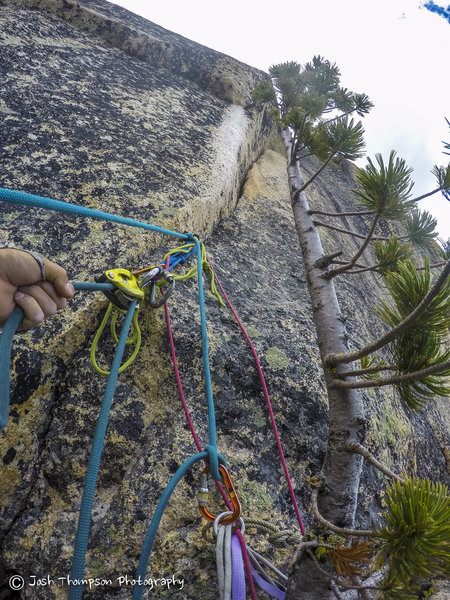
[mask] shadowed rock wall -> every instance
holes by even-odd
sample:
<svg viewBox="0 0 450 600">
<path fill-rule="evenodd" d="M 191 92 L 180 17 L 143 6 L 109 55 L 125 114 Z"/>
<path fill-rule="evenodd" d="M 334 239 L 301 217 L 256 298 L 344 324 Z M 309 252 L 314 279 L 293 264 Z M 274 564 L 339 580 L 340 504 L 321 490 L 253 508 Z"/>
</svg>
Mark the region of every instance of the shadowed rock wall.
<svg viewBox="0 0 450 600">
<path fill-rule="evenodd" d="M 194 231 L 204 239 L 213 264 L 250 333 L 263 362 L 286 456 L 304 517 L 308 524 L 308 478 L 319 470 L 326 445 L 326 405 L 308 295 L 290 209 L 284 157 L 269 149 L 275 136 L 266 114 L 250 104 L 251 89 L 261 73 L 239 62 L 197 45 L 106 2 L 74 2 L 44 0 L 0 1 L 0 114 L 1 120 L 0 185 L 128 216 L 178 231 Z M 14 348 L 11 412 L 7 428 L 0 436 L 1 475 L 0 506 L 1 568 L 6 576 L 18 573 L 29 583 L 31 575 L 52 578 L 58 583 L 39 587 L 28 585 L 15 597 L 40 600 L 67 598 L 67 588 L 60 579 L 69 574 L 84 476 L 105 382 L 90 366 L 89 348 L 107 303 L 101 294 L 79 293 L 66 311 L 31 332 L 17 336 Z M 163 313 L 142 307 L 143 346 L 135 363 L 120 376 L 113 404 L 95 500 L 86 576 L 111 579 L 113 584 L 87 590 L 83 598 L 120 600 L 131 597 L 130 587 L 118 585 L 117 576 L 134 577 L 143 540 L 154 509 L 169 478 L 195 449 L 185 422 L 172 370 Z M 226 457 L 244 507 L 244 517 L 258 517 L 293 529 L 295 522 L 255 368 L 246 344 L 228 312 L 207 292 L 207 315 L 218 433 L 218 448 Z M 2 236 L 21 246 L 37 249 L 65 266 L 74 280 L 89 281 L 109 267 L 139 268 L 160 260 L 179 240 L 107 223 L 1 204 Z M 214 544 L 210 528 L 199 515 L 195 495 L 200 468 L 196 468 L 179 485 L 160 524 L 148 576 L 184 578 L 184 590 L 153 589 L 151 598 L 216 599 Z M 438 404 L 416 415 L 406 414 L 389 392 L 368 392 L 369 444 L 385 461 L 440 479 L 445 477 L 444 428 Z M 170 305 L 181 375 L 201 442 L 207 444 L 207 427 L 201 361 L 201 341 L 195 279 L 179 283 Z M 378 327 L 366 310 L 380 286 L 376 278 L 367 274 L 338 288 L 355 345 L 376 334 Z M 310 194 L 312 206 L 326 208 L 351 207 L 352 168 L 345 163 L 320 176 Z M 379 476 L 369 467 L 363 475 L 360 523 L 367 524 L 381 509 Z M 324 246 L 346 245 L 350 253 L 353 243 L 325 232 Z M 293 548 L 279 548 L 273 557 L 286 568 Z M 250 529 L 248 542 L 264 551 L 269 542 Z M 101 360 L 111 360 L 112 347 L 106 346 Z"/>
</svg>

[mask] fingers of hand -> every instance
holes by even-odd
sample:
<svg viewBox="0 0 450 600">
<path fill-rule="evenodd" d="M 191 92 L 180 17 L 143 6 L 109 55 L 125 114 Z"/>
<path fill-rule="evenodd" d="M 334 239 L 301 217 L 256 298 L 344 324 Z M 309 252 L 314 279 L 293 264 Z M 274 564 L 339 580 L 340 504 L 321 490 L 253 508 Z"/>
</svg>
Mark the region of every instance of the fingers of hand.
<svg viewBox="0 0 450 600">
<path fill-rule="evenodd" d="M 18 249 L 5 248 L 0 250 L 0 280 L 3 284 L 7 283 L 14 286 L 26 285 L 30 285 L 40 280 L 41 276 L 39 266 L 35 258 L 26 252 Z"/>
<path fill-rule="evenodd" d="M 24 318 L 21 323 L 19 329 L 22 330 L 30 329 L 44 320 L 45 316 L 41 308 L 37 302 L 33 297 L 22 292 L 18 291 L 14 297 L 16 304 L 21 307 L 24 312 Z"/>
<path fill-rule="evenodd" d="M 25 315 L 21 325 L 21 329 L 28 329 L 36 325 L 41 322 L 46 318 L 55 314 L 60 309 L 64 308 L 67 304 L 66 298 L 59 296 L 54 287 L 50 282 L 43 282 L 33 285 L 20 287 L 14 298 L 16 303 L 24 310 Z"/>
<path fill-rule="evenodd" d="M 68 278 L 67 273 L 64 268 L 53 262 L 45 258 L 46 280 L 51 282 L 54 286 L 59 295 L 68 299 L 72 298 L 74 291 L 73 285 L 69 282 Z"/>
</svg>

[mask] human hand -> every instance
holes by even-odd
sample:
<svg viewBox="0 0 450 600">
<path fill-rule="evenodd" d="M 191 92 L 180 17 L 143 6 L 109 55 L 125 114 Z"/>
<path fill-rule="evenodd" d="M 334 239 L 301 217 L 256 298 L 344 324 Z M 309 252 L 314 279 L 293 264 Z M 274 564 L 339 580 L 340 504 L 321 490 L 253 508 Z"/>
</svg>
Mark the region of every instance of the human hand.
<svg viewBox="0 0 450 600">
<path fill-rule="evenodd" d="M 41 271 L 36 259 L 26 252 L 17 249 L 3 248 L 0 252 L 0 328 L 4 324 L 16 305 L 20 306 L 24 312 L 24 318 L 19 326 L 21 330 L 29 329 L 35 326 L 67 305 L 67 300 L 73 296 L 74 289 L 68 278 L 66 271 L 60 266 L 48 259 L 44 259 L 46 276 L 46 280 L 42 281 Z"/>
</svg>

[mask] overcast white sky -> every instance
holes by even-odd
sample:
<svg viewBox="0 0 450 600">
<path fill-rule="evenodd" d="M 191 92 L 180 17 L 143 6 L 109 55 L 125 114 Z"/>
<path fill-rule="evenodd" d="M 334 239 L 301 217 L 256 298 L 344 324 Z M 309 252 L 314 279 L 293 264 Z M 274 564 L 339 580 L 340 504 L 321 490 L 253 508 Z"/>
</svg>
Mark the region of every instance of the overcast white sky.
<svg viewBox="0 0 450 600">
<path fill-rule="evenodd" d="M 450 26 L 445 19 L 420 7 L 420 0 L 379 0 L 372 2 L 364 0 L 294 0 L 275 1 L 259 0 L 227 0 L 219 3 L 209 0 L 176 0 L 152 2 L 147 0 L 115 0 L 118 4 L 176 33 L 266 71 L 273 64 L 290 60 L 305 63 L 315 54 L 320 54 L 340 67 L 343 85 L 354 91 L 367 93 L 376 106 L 363 121 L 366 132 L 366 153 L 372 157 L 379 151 L 386 157 L 392 148 L 414 168 L 414 195 L 418 196 L 436 187 L 430 171 L 434 164 L 447 165 L 450 157 L 443 154 L 443 140 L 450 142 L 450 132 L 444 117 L 450 118 Z M 439 236 L 446 240 L 450 237 L 450 204 L 439 193 L 419 205 L 437 216 Z M 446 5 L 447 0 L 438 3 Z"/>
</svg>

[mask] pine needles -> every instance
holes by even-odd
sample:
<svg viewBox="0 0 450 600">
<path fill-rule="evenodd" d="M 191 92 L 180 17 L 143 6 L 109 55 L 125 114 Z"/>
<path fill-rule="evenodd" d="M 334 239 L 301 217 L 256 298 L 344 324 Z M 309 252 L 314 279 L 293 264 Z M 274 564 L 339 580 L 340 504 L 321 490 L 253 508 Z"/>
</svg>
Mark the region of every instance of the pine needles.
<svg viewBox="0 0 450 600">
<path fill-rule="evenodd" d="M 385 514 L 386 524 L 381 530 L 376 531 L 376 535 L 381 541 L 375 564 L 376 569 L 381 568 L 384 564 L 388 564 L 388 572 L 383 585 L 386 590 L 384 598 L 406 598 L 412 595 L 398 595 L 408 590 L 412 591 L 420 586 L 420 580 L 449 573 L 450 563 L 450 500 L 447 487 L 440 483 L 435 483 L 428 480 L 415 480 L 410 478 L 401 483 L 396 480 L 386 492 L 387 509 Z"/>
<path fill-rule="evenodd" d="M 420 317 L 391 343 L 389 347 L 394 363 L 397 367 L 397 374 L 413 373 L 434 365 L 446 362 L 450 359 L 450 349 L 445 349 L 444 343 L 447 339 L 450 322 L 450 278 L 446 282 Z M 392 302 L 382 301 L 377 311 L 382 320 L 390 326 L 395 327 L 405 319 L 418 305 L 430 289 L 432 282 L 429 259 L 426 259 L 424 271 L 417 271 L 414 264 L 411 260 L 397 262 L 397 271 L 388 271 L 385 275 L 385 283 Z M 427 400 L 435 395 L 446 396 L 450 394 L 450 389 L 445 380 L 450 374 L 450 368 L 437 374 L 398 384 L 400 396 L 407 406 L 415 410 L 421 408 Z"/>
<path fill-rule="evenodd" d="M 368 209 L 376 212 L 381 216 L 387 219 L 404 219 L 410 211 L 412 206 L 412 201 L 409 201 L 410 193 L 413 186 L 410 177 L 412 169 L 406 166 L 405 160 L 396 157 L 395 150 L 390 153 L 388 164 L 386 166 L 381 154 L 376 154 L 376 160 L 378 167 L 368 157 L 368 165 L 363 169 L 357 169 L 356 178 L 361 187 L 356 191 L 361 205 Z"/>
</svg>

